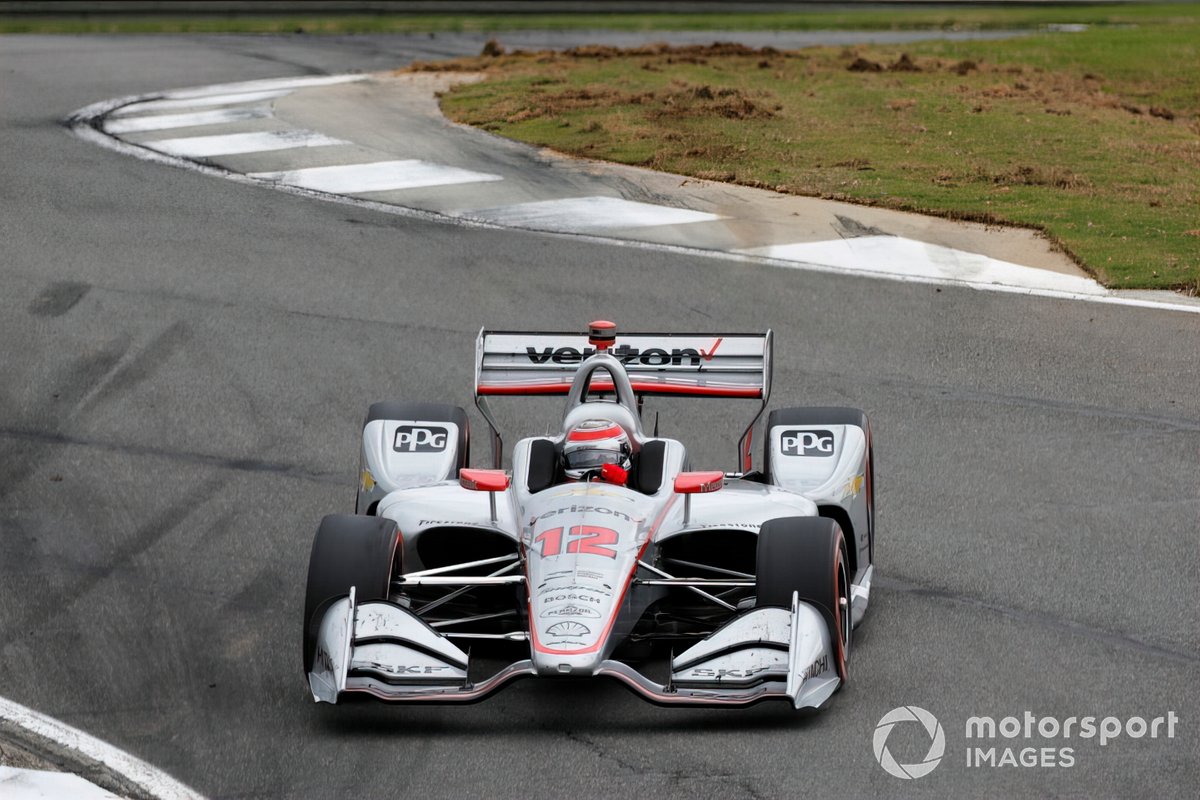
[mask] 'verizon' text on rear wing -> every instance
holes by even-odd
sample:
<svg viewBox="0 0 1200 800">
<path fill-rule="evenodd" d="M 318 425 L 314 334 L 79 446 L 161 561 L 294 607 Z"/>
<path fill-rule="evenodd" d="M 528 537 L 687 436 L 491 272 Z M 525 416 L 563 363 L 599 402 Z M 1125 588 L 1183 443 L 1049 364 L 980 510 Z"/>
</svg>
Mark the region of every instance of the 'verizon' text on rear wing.
<svg viewBox="0 0 1200 800">
<path fill-rule="evenodd" d="M 739 462 L 742 472 L 751 469 L 750 445 L 753 428 L 767 405 L 770 392 L 773 333 L 769 330 L 759 334 L 634 333 L 620 334 L 606 350 L 623 364 L 639 402 L 643 396 L 677 396 L 758 399 L 762 404 L 739 442 Z M 481 330 L 476 343 L 475 378 L 476 403 L 493 432 L 493 466 L 500 468 L 502 441 L 486 401 L 491 396 L 567 395 L 580 364 L 597 351 L 587 334 Z M 592 393 L 613 392 L 612 382 L 595 380 L 589 385 Z"/>
</svg>

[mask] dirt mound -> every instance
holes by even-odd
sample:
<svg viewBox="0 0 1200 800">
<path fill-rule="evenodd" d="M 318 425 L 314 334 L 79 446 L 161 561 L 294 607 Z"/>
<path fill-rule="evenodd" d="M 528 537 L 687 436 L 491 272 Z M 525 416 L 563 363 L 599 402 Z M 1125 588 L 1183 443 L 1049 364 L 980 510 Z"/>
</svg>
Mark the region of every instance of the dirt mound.
<svg viewBox="0 0 1200 800">
<path fill-rule="evenodd" d="M 760 58 L 765 55 L 777 55 L 780 51 L 771 47 L 755 48 L 734 42 L 716 42 L 705 45 L 672 45 L 660 42 L 628 48 L 622 48 L 606 45 L 588 45 L 575 47 L 562 51 L 565 57 L 580 59 L 604 59 L 619 56 L 668 56 L 686 60 L 712 57 L 741 56 Z"/>
<path fill-rule="evenodd" d="M 980 176 L 994 184 L 1006 185 L 1050 186 L 1061 189 L 1086 189 L 1093 185 L 1086 177 L 1056 166 L 1035 166 L 1021 165 L 1003 172 L 987 174 Z"/>
<path fill-rule="evenodd" d="M 880 72 L 884 69 L 883 65 L 877 62 L 861 57 L 856 58 L 847 66 L 847 70 L 853 72 Z"/>
<path fill-rule="evenodd" d="M 733 119 L 763 119 L 775 116 L 776 98 L 764 92 L 753 94 L 734 88 L 687 84 L 681 82 L 667 89 L 651 92 L 624 92 L 605 85 L 592 85 L 539 94 L 518 110 L 506 117 L 507 121 L 514 122 L 537 118 L 554 118 L 567 112 L 585 109 L 600 109 L 623 105 L 648 106 L 651 116 L 661 118 L 687 118 L 716 116 Z"/>
</svg>

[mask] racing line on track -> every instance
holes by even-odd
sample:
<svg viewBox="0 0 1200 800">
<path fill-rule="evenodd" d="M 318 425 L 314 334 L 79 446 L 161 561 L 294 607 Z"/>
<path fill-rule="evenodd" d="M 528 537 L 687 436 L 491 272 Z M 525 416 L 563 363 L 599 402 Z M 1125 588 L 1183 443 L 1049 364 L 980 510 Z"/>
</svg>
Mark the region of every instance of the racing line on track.
<svg viewBox="0 0 1200 800">
<path fill-rule="evenodd" d="M 1115 647 L 1134 649 L 1142 654 L 1161 658 L 1184 665 L 1200 665 L 1200 655 L 1166 648 L 1129 635 L 1105 630 L 1045 614 L 987 602 L 965 595 L 945 590 L 930 588 L 895 577 L 877 576 L 873 582 L 875 588 L 967 606 L 988 611 L 1022 623 L 1032 624 L 1100 642 Z"/>
</svg>

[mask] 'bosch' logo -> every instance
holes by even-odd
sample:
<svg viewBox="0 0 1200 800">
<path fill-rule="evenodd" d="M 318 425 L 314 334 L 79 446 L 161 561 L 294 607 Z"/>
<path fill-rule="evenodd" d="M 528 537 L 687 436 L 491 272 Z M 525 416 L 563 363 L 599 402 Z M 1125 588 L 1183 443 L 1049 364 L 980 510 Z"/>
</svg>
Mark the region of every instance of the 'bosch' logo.
<svg viewBox="0 0 1200 800">
<path fill-rule="evenodd" d="M 393 447 L 396 452 L 441 452 L 446 449 L 449 433 L 445 427 L 402 425 L 396 429 Z"/>
<path fill-rule="evenodd" d="M 827 457 L 834 455 L 834 437 L 831 431 L 824 430 L 795 430 L 783 432 L 781 439 L 781 450 L 784 455 L 794 456 Z"/>
</svg>

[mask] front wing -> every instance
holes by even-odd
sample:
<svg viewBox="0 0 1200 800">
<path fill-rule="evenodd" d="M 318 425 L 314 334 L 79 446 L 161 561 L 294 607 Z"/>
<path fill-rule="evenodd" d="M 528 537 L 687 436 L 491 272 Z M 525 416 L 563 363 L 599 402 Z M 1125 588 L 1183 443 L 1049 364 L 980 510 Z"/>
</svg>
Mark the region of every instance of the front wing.
<svg viewBox="0 0 1200 800">
<path fill-rule="evenodd" d="M 768 699 L 787 700 L 796 708 L 819 708 L 841 685 L 829 632 L 819 612 L 793 595 L 792 608 L 762 608 L 746 611 L 671 660 L 671 679 L 663 686 L 621 661 L 603 660 L 592 674 L 617 680 L 648 701 L 661 705 L 746 706 Z M 332 604 L 322 618 L 314 662 L 307 677 L 310 690 L 316 702 L 335 703 L 349 694 L 365 694 L 383 701 L 405 703 L 467 703 L 480 701 L 512 681 L 539 674 L 530 659 L 514 662 L 485 680 L 474 682 L 468 678 L 469 656 L 445 636 L 399 605 L 384 600 L 357 604 L 353 587 L 348 596 Z"/>
</svg>

